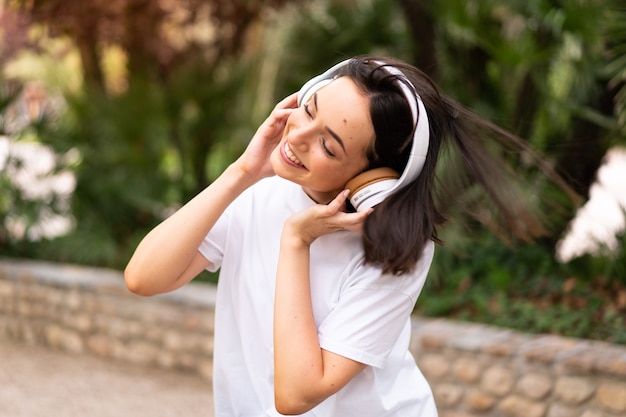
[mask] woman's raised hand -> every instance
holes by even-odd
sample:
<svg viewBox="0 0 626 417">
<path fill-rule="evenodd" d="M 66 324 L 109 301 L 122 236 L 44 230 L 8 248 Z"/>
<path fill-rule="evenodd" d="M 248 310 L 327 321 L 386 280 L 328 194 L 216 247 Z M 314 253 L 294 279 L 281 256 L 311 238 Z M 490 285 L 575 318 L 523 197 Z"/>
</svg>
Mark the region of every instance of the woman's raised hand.
<svg viewBox="0 0 626 417">
<path fill-rule="evenodd" d="M 244 173 L 253 177 L 257 180 L 273 175 L 274 173 L 269 162 L 270 155 L 282 138 L 288 117 L 294 110 L 297 106 L 297 93 L 293 93 L 278 103 L 265 121 L 260 125 L 245 151 L 236 162 Z"/>
</svg>

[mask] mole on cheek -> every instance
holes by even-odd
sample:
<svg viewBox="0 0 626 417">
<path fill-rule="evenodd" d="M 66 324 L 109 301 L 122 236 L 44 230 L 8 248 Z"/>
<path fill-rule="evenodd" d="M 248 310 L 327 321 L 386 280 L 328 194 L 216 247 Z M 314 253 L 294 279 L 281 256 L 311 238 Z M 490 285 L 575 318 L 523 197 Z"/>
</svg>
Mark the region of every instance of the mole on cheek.
<svg viewBox="0 0 626 417">
<path fill-rule="evenodd" d="M 347 124 L 347 120 L 345 119 L 343 119 L 343 123 L 346 124 Z"/>
</svg>

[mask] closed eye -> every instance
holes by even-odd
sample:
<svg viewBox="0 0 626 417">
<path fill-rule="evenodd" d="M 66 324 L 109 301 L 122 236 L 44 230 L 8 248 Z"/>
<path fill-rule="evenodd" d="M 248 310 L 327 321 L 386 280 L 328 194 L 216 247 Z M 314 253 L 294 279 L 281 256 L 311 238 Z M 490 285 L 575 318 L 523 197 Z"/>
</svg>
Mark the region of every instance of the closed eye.
<svg viewBox="0 0 626 417">
<path fill-rule="evenodd" d="M 325 153 L 330 157 L 335 159 L 336 155 L 326 146 L 326 139 L 321 135 L 321 145 Z M 331 135 L 339 144 L 345 153 L 345 148 L 343 142 L 339 136 L 332 130 L 326 126 L 326 129 Z M 309 118 L 314 119 L 313 115 L 310 110 L 309 103 L 306 103 L 302 105 L 304 109 Z M 314 104 L 317 109 L 317 92 L 313 97 Z"/>
<path fill-rule="evenodd" d="M 313 118 L 313 116 L 311 112 L 310 111 L 308 103 L 305 103 L 303 106 L 306 113 L 310 118 Z"/>
<path fill-rule="evenodd" d="M 321 141 L 322 147 L 325 153 L 332 158 L 335 158 L 335 154 L 331 151 L 330 151 L 326 145 L 326 141 L 322 136 Z"/>
</svg>

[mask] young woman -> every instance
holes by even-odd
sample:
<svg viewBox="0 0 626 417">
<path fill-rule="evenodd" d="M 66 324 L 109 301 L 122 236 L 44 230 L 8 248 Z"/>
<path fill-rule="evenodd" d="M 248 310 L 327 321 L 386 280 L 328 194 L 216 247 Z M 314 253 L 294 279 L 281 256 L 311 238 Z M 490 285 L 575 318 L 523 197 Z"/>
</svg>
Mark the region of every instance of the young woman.
<svg viewBox="0 0 626 417">
<path fill-rule="evenodd" d="M 514 139 L 439 93 L 431 81 L 416 68 L 391 58 L 357 57 L 341 63 L 307 83 L 300 92 L 281 101 L 257 131 L 244 153 L 213 183 L 148 234 L 140 244 L 125 270 L 126 284 L 133 293 L 149 295 L 171 291 L 190 281 L 203 270 L 220 270 L 216 311 L 213 384 L 216 416 L 275 416 L 282 414 L 347 417 L 432 416 L 438 415 L 429 387 L 408 350 L 410 335 L 410 316 L 429 270 L 437 237 L 437 227 L 445 221 L 432 196 L 435 170 L 441 143 L 449 140 L 463 156 L 475 181 L 481 183 L 514 226 L 520 223 L 492 182 L 502 177 L 471 134 L 470 125 Z M 365 172 L 365 179 L 350 180 Z"/>
</svg>

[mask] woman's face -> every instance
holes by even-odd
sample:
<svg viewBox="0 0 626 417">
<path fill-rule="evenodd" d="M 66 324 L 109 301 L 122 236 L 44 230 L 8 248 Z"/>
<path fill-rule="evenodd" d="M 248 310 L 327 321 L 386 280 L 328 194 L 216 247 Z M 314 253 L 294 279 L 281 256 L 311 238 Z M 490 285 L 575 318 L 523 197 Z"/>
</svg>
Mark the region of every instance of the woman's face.
<svg viewBox="0 0 626 417">
<path fill-rule="evenodd" d="M 349 77 L 340 77 L 319 90 L 305 103 L 293 112 L 288 119 L 282 139 L 270 157 L 272 168 L 277 175 L 301 185 L 304 191 L 316 202 L 326 203 L 343 190 L 347 182 L 367 167 L 366 151 L 373 143 L 375 136 L 369 110 L 369 100 Z"/>
</svg>

